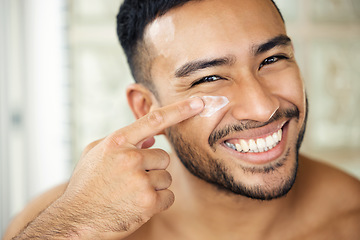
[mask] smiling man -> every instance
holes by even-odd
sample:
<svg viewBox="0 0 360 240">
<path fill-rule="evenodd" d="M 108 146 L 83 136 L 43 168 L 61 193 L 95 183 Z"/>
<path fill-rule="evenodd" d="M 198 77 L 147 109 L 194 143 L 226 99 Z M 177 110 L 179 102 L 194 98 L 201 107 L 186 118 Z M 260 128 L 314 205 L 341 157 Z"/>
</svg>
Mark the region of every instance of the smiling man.
<svg viewBox="0 0 360 240">
<path fill-rule="evenodd" d="M 360 239 L 360 182 L 338 170 L 298 155 L 306 126 L 307 104 L 303 81 L 295 59 L 292 41 L 287 35 L 284 22 L 275 4 L 270 0 L 196 0 L 190 1 L 152 0 L 125 0 L 118 16 L 118 33 L 136 83 L 127 88 L 128 102 L 138 120 L 103 139 L 90 144 L 84 153 L 69 183 L 54 189 L 33 202 L 13 221 L 4 239 L 59 239 L 201 239 L 262 239 Z M 154 135 L 165 134 L 174 151 L 169 154 L 160 149 L 150 149 L 154 142 Z"/>
</svg>

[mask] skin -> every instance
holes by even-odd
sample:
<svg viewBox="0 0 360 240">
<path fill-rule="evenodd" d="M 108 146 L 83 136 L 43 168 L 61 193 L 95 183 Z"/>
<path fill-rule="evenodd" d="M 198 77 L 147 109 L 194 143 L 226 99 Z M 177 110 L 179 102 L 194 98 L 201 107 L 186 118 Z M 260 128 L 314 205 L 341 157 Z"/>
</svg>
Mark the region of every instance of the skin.
<svg viewBox="0 0 360 240">
<path fill-rule="evenodd" d="M 299 69 L 294 58 L 294 51 L 291 44 L 279 45 L 257 55 L 251 50 L 277 36 L 286 36 L 286 31 L 279 15 L 269 1 L 255 0 L 207 0 L 198 2 L 192 2 L 171 11 L 157 19 L 155 29 L 150 23 L 145 34 L 145 42 L 152 53 L 151 74 L 157 93 L 157 98 L 144 86 L 136 84 L 129 86 L 127 93 L 129 104 L 138 120 L 132 124 L 115 132 L 106 138 L 90 144 L 85 151 L 69 183 L 59 187 L 41 196 L 27 207 L 10 225 L 4 240 L 17 235 L 17 239 L 29 237 L 54 239 L 263 239 L 360 239 L 360 186 L 359 181 L 336 169 L 300 156 L 296 182 L 287 195 L 268 201 L 255 200 L 235 193 L 206 181 L 189 172 L 175 153 L 168 154 L 160 149 L 148 149 L 154 142 L 153 136 L 159 134 L 181 136 L 186 146 L 193 146 L 199 154 L 198 158 L 181 160 L 193 160 L 206 175 L 214 169 L 206 163 L 207 156 L 226 166 L 226 174 L 232 177 L 236 183 L 251 187 L 260 186 L 264 192 L 268 193 L 294 174 L 293 169 L 297 162 L 296 145 L 306 119 L 305 92 Z M 242 138 L 255 138 L 276 130 L 281 122 L 287 122 L 282 143 L 273 151 L 255 154 L 239 154 L 224 146 L 224 140 Z M 230 54 L 232 58 L 232 63 L 200 70 L 185 77 L 176 77 L 176 71 L 184 64 L 202 59 L 221 58 Z M 210 118 L 198 117 L 204 106 L 199 98 L 189 97 L 207 95 L 226 96 L 231 102 Z M 208 140 L 211 133 L 228 125 L 249 123 L 254 128 L 233 132 L 210 146 Z M 274 113 L 295 108 L 299 110 L 298 117 L 282 117 L 274 122 L 269 121 Z M 210 75 L 217 75 L 216 81 L 203 83 L 191 86 L 194 81 Z M 288 59 L 278 59 L 262 67 L 264 60 L 279 54 L 286 55 Z M 280 161 L 284 163 L 274 171 L 264 172 L 265 167 L 274 166 Z"/>
</svg>

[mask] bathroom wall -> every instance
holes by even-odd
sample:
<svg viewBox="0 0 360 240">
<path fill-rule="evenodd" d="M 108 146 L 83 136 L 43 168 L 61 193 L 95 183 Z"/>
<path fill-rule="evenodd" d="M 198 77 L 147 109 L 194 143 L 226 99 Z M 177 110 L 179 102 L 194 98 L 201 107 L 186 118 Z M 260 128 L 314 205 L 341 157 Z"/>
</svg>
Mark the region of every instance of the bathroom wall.
<svg viewBox="0 0 360 240">
<path fill-rule="evenodd" d="M 70 127 L 70 114 L 68 74 L 66 18 L 67 14 L 66 2 L 62 0 L 0 0 L 0 7 L 0 237 L 11 218 L 24 207 L 28 201 L 48 189 L 67 180 L 70 175 L 71 156 Z"/>
</svg>

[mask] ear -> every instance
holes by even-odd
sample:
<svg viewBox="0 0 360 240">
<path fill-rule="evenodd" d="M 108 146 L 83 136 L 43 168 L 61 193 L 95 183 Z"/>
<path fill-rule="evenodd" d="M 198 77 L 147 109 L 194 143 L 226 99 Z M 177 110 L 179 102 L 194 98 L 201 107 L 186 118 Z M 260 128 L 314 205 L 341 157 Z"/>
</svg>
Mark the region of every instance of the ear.
<svg viewBox="0 0 360 240">
<path fill-rule="evenodd" d="M 138 119 L 147 114 L 151 109 L 154 103 L 154 99 L 155 99 L 152 93 L 144 86 L 140 84 L 133 84 L 129 86 L 128 86 L 126 91 L 128 103 L 136 119 Z"/>
</svg>

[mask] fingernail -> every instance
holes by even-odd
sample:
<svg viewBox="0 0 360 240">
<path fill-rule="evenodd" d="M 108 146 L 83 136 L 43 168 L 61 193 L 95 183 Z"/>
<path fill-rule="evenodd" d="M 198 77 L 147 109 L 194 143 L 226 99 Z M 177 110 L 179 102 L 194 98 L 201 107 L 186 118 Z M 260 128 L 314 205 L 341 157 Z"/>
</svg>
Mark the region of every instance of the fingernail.
<svg viewBox="0 0 360 240">
<path fill-rule="evenodd" d="M 190 103 L 190 107 L 195 110 L 195 109 L 199 109 L 204 107 L 204 103 L 202 99 L 198 97 L 192 97 L 192 99 Z"/>
</svg>

